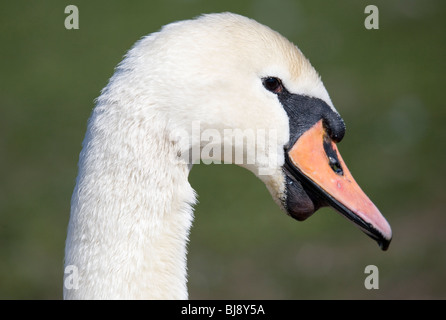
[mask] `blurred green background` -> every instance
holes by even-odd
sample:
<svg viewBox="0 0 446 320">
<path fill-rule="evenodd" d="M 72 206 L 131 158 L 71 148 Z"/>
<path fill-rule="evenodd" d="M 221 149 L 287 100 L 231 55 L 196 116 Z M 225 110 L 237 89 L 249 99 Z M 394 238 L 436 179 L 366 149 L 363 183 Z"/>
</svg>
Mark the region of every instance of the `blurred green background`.
<svg viewBox="0 0 446 320">
<path fill-rule="evenodd" d="M 88 118 L 101 89 L 105 86 L 116 65 L 136 40 L 170 22 L 194 17 L 202 13 L 230 11 L 251 17 L 275 29 L 298 45 L 320 73 L 334 103 L 347 124 L 347 133 L 339 148 L 356 179 L 393 226 L 394 239 L 388 251 L 383 253 L 375 243 L 354 226 L 331 209 L 323 209 L 304 222 L 296 222 L 279 210 L 262 183 L 248 171 L 232 165 L 195 165 L 189 179 L 199 195 L 188 255 L 190 298 L 285 299 L 446 299 L 446 221 L 445 166 L 446 162 L 445 97 L 446 2 L 440 0 L 306 1 L 283 0 L 235 1 L 171 0 L 157 1 L 1 1 L 0 39 L 0 299 L 58 299 L 62 297 L 63 253 L 71 196 L 77 173 L 77 162 Z M 66 30 L 64 8 L 70 4 L 78 5 L 80 14 L 80 30 Z M 366 30 L 364 9 L 369 3 L 379 7 L 379 30 Z M 379 268 L 379 290 L 366 290 L 364 268 L 371 263 Z"/>
</svg>

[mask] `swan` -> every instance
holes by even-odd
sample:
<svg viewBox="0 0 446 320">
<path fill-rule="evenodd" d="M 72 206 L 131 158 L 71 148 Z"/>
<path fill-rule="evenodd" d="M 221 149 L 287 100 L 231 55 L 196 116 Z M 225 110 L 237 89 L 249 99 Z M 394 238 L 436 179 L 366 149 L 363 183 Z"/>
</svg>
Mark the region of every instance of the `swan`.
<svg viewBox="0 0 446 320">
<path fill-rule="evenodd" d="M 387 249 L 392 237 L 390 225 L 354 180 L 336 148 L 345 134 L 345 126 L 317 72 L 296 46 L 275 31 L 249 18 L 231 13 L 205 14 L 190 20 L 171 23 L 137 41 L 124 57 L 98 98 L 89 120 L 79 159 L 76 183 L 72 196 L 65 251 L 65 267 L 74 267 L 76 279 L 76 287 L 64 286 L 64 299 L 187 299 L 187 242 L 193 218 L 193 206 L 196 202 L 196 195 L 187 178 L 194 163 L 218 157 L 225 162 L 233 162 L 253 172 L 266 186 L 275 202 L 289 215 L 298 220 L 304 220 L 322 206 L 331 206 L 378 242 L 383 250 Z M 228 129 L 257 133 L 260 138 L 253 141 L 244 136 L 241 143 L 231 145 L 232 156 L 227 157 L 210 141 L 202 138 L 203 133 L 220 134 L 221 148 L 231 142 L 224 134 Z M 256 151 L 253 157 L 247 151 L 254 143 Z M 242 152 L 240 162 L 236 162 L 237 151 Z M 204 148 L 213 148 L 213 152 L 203 153 Z"/>
</svg>

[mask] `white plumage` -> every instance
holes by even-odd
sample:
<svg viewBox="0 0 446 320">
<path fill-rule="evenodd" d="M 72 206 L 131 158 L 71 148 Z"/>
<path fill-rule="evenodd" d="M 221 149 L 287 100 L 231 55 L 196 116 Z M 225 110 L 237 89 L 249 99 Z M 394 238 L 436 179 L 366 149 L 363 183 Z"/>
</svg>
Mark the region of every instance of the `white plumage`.
<svg viewBox="0 0 446 320">
<path fill-rule="evenodd" d="M 277 145 L 269 149 L 251 165 L 244 165 L 264 182 L 277 203 L 282 206 L 285 190 L 282 168 L 284 161 L 283 149 L 289 138 L 289 118 L 276 97 L 262 86 L 262 77 L 273 75 L 280 78 L 290 91 L 322 99 L 334 110 L 329 96 L 316 72 L 297 47 L 274 31 L 250 19 L 230 13 L 205 15 L 193 20 L 172 23 L 138 41 L 127 54 L 102 92 L 91 115 L 79 160 L 79 172 L 72 198 L 70 219 L 66 244 L 65 266 L 77 266 L 79 273 L 78 289 L 64 289 L 64 299 L 187 299 L 186 245 L 193 218 L 193 206 L 197 198 L 188 181 L 190 163 L 178 155 L 188 153 L 194 147 L 189 140 L 179 139 L 174 132 L 185 132 L 192 136 L 191 123 L 199 121 L 201 131 L 211 128 L 223 132 L 226 128 L 275 130 L 277 134 Z M 258 175 L 259 169 L 269 164 L 268 159 L 272 155 L 279 160 L 270 175 Z"/>
</svg>

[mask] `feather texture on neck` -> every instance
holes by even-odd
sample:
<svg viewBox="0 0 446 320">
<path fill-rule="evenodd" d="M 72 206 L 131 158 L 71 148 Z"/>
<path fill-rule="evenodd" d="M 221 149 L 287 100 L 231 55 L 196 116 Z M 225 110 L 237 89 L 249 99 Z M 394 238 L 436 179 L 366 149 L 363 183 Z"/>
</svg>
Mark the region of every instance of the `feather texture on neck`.
<svg viewBox="0 0 446 320">
<path fill-rule="evenodd" d="M 79 285 L 77 289 L 64 289 L 64 297 L 77 299 L 86 298 L 140 298 L 187 299 L 186 274 L 186 246 L 193 217 L 192 206 L 195 202 L 195 194 L 187 179 L 189 171 L 187 164 L 176 159 L 178 148 L 168 137 L 167 120 L 159 115 L 154 108 L 146 108 L 143 115 L 135 103 L 122 104 L 123 86 L 116 86 L 123 74 L 118 73 L 110 82 L 99 99 L 90 119 L 79 162 L 79 172 L 72 199 L 65 260 L 65 264 L 77 267 L 79 271 Z"/>
</svg>

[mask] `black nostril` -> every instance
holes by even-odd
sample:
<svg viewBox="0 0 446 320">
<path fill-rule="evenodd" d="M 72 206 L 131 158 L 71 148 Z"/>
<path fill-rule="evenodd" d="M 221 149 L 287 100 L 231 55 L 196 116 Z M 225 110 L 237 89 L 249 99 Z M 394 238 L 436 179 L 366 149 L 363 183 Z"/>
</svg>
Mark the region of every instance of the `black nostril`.
<svg viewBox="0 0 446 320">
<path fill-rule="evenodd" d="M 329 163 L 328 163 L 331 168 L 335 173 L 339 175 L 343 175 L 344 173 L 341 164 L 340 164 L 336 150 L 333 148 L 331 139 L 327 136 L 324 136 L 323 142 L 323 146 L 326 154 L 328 158 Z"/>
<path fill-rule="evenodd" d="M 336 174 L 343 175 L 343 171 L 341 166 L 338 160 L 337 159 L 330 156 L 328 156 L 329 162 L 329 164 L 332 169 Z"/>
</svg>

